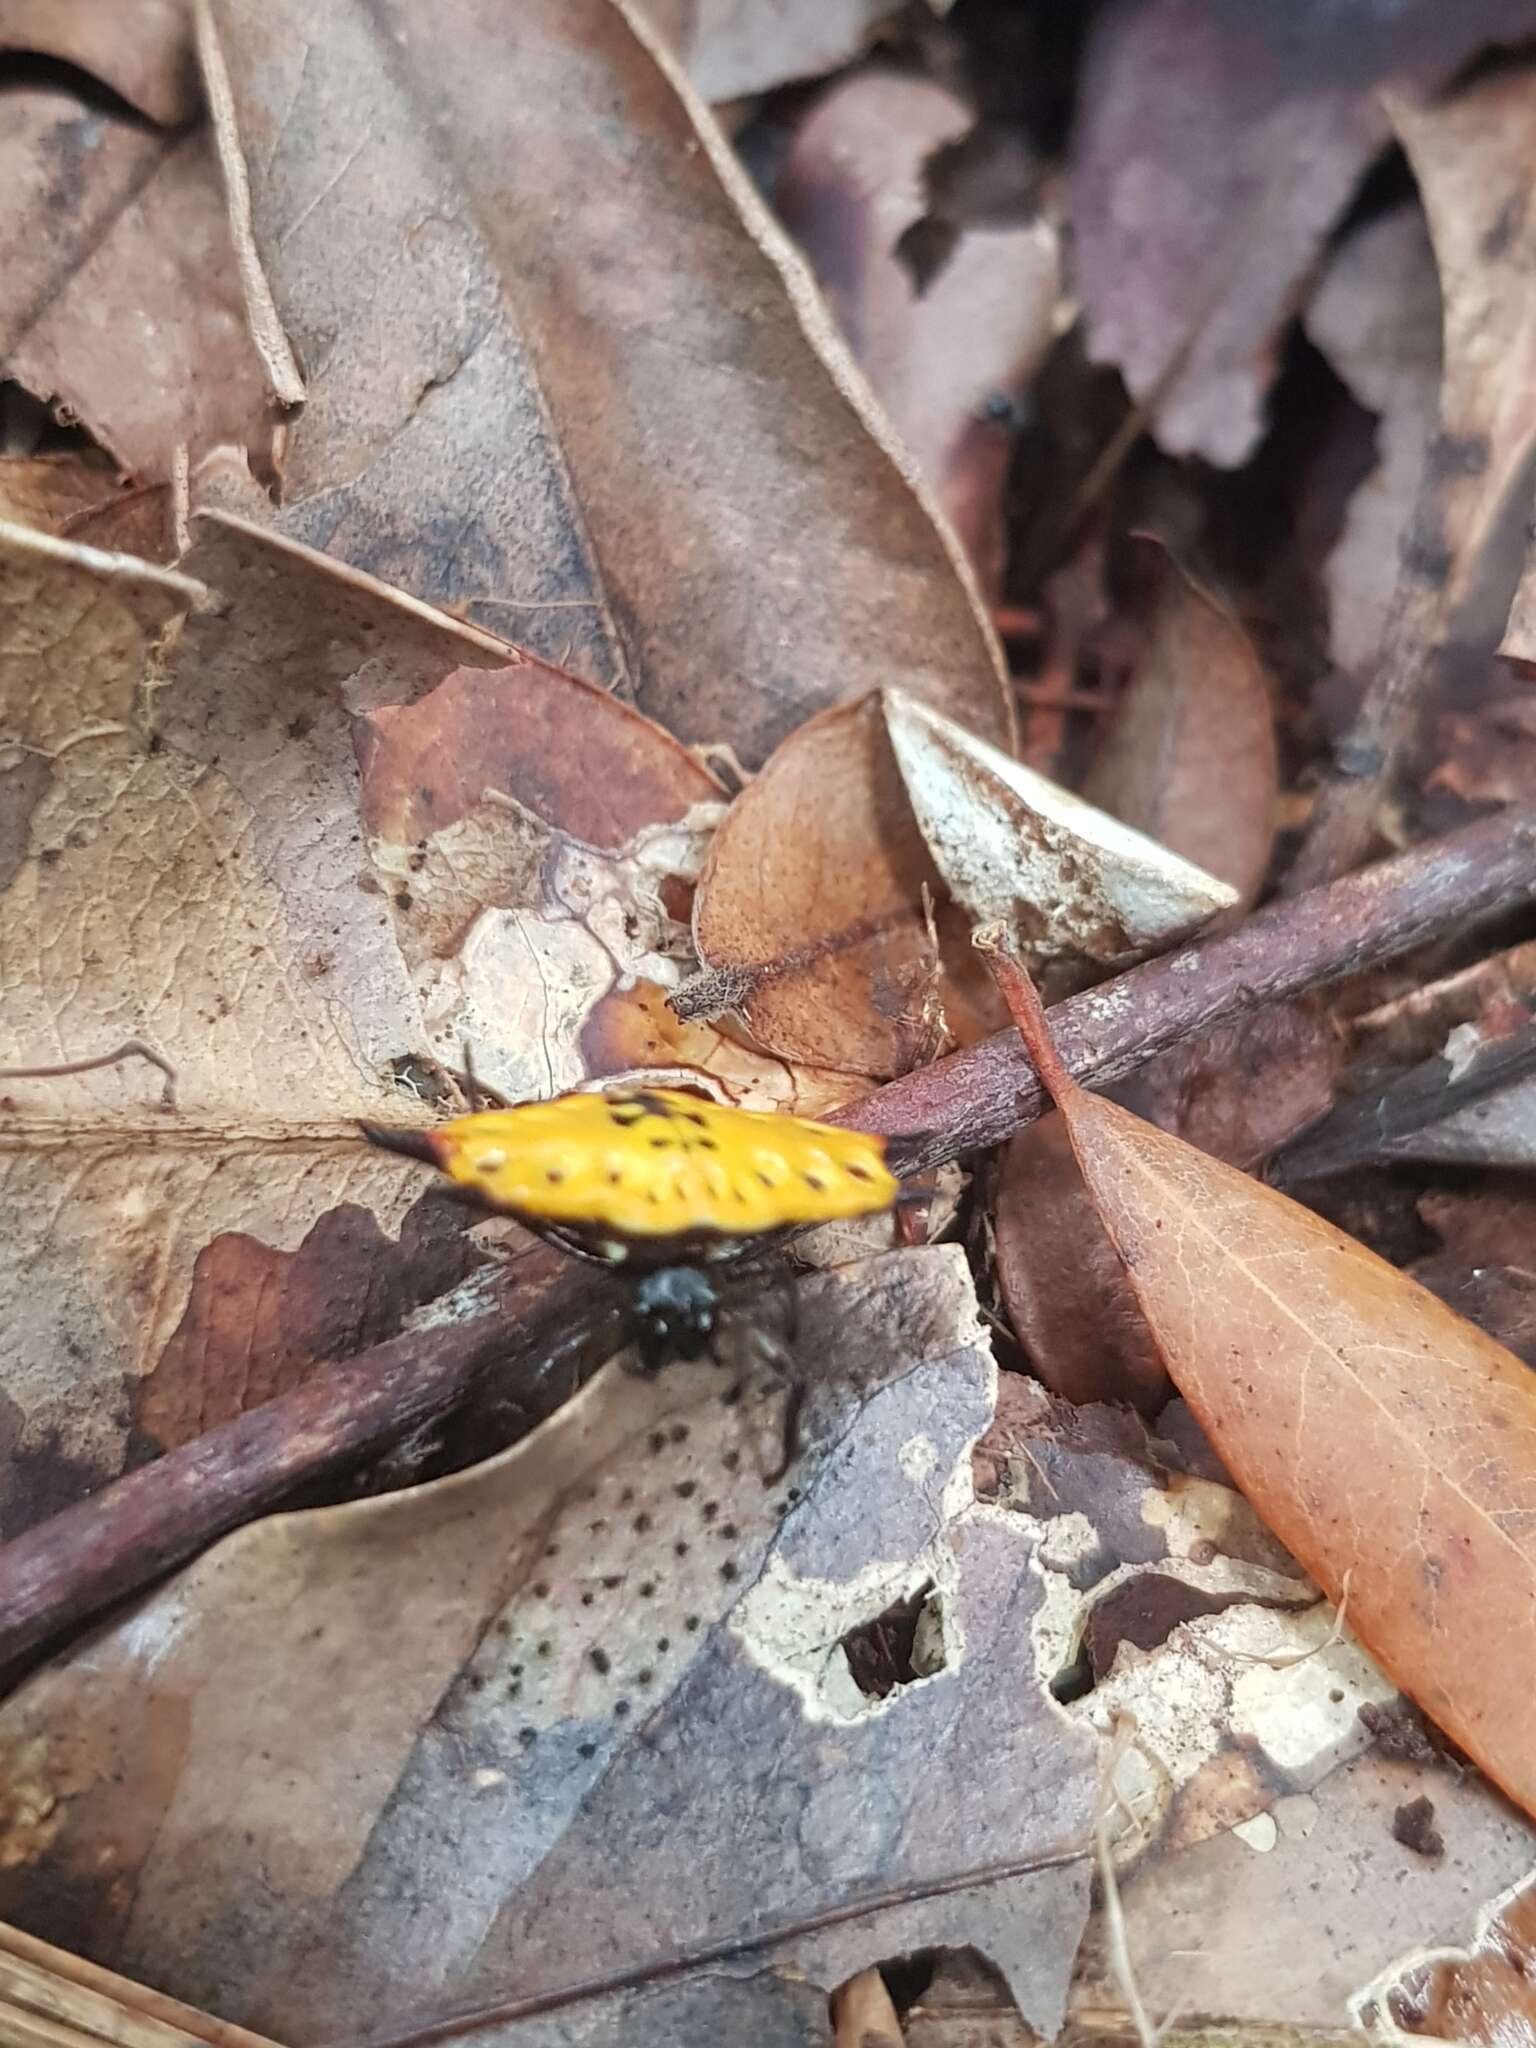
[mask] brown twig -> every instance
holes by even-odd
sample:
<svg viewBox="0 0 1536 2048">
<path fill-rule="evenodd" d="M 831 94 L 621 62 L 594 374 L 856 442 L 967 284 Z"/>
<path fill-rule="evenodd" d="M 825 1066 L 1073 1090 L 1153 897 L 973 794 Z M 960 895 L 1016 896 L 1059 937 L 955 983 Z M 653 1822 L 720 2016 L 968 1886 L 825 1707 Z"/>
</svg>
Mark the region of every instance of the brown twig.
<svg viewBox="0 0 1536 2048">
<path fill-rule="evenodd" d="M 139 1058 L 155 1066 L 164 1076 L 161 1108 L 172 1113 L 177 1105 L 178 1071 L 163 1054 L 145 1041 L 135 1037 L 125 1040 L 112 1050 L 98 1055 L 50 1065 L 7 1067 L 0 1068 L 0 1080 L 67 1077 L 106 1069 L 134 1058 Z"/>
<path fill-rule="evenodd" d="M 1051 1032 L 1068 1072 L 1082 1084 L 1102 1087 L 1123 1078 L 1177 1044 L 1202 1036 L 1225 1021 L 1382 963 L 1484 915 L 1536 900 L 1536 806 L 1520 806 L 1293 900 L 1272 904 L 1232 932 L 1155 959 L 1051 1008 Z M 886 1085 L 840 1112 L 834 1120 L 902 1139 L 901 1168 L 910 1173 L 998 1143 L 1039 1116 L 1045 1106 L 1038 1076 L 1016 1030 L 1009 1029 Z"/>
<path fill-rule="evenodd" d="M 493 1314 L 473 1315 L 474 1281 L 438 1307 L 437 1320 L 350 1360 L 321 1365 L 302 1385 L 136 1471 L 0 1548 L 0 1666 L 165 1572 L 222 1533 L 282 1502 L 301 1486 L 361 1462 L 460 1401 L 488 1364 L 501 1360 L 507 1382 L 536 1412 L 542 1391 L 565 1382 L 575 1359 L 616 1347 L 618 1326 L 593 1315 L 588 1269 L 568 1267 L 534 1285 L 519 1262 L 497 1286 Z M 1300 899 L 1272 906 L 1231 934 L 1150 962 L 1051 1010 L 1052 1035 L 1068 1070 L 1079 1080 L 1106 1083 L 1229 1018 L 1374 965 L 1489 912 L 1536 899 L 1536 806 L 1509 811 Z M 1011 1029 L 879 1089 L 842 1113 L 841 1121 L 878 1132 L 908 1134 L 901 1163 L 912 1172 L 999 1142 L 1043 1112 L 1040 1082 L 1016 1031 Z"/>
<path fill-rule="evenodd" d="M 276 1506 L 319 1475 L 345 1471 L 463 1401 L 477 1377 L 495 1365 L 532 1418 L 604 1351 L 618 1348 L 617 1297 L 593 1305 L 591 1271 L 542 1248 L 496 1275 L 490 1291 L 474 1276 L 433 1309 L 431 1321 L 347 1360 L 324 1364 L 298 1386 L 144 1465 L 0 1547 L 0 1672 L 31 1649 L 161 1575 L 227 1531 Z"/>
</svg>

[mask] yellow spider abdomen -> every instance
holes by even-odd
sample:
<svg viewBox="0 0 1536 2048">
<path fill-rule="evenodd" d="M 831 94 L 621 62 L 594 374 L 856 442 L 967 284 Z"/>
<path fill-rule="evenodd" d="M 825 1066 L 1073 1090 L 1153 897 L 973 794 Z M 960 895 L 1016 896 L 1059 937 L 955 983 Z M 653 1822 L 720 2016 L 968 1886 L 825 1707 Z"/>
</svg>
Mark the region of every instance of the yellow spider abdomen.
<svg viewBox="0 0 1536 2048">
<path fill-rule="evenodd" d="M 730 1108 L 672 1088 L 624 1087 L 603 1093 L 583 1092 L 463 1117 L 422 1134 L 409 1145 L 489 1206 L 541 1226 L 624 1241 L 711 1236 L 735 1239 L 886 1210 L 895 1201 L 899 1183 L 886 1165 L 884 1139 L 784 1115 Z"/>
</svg>

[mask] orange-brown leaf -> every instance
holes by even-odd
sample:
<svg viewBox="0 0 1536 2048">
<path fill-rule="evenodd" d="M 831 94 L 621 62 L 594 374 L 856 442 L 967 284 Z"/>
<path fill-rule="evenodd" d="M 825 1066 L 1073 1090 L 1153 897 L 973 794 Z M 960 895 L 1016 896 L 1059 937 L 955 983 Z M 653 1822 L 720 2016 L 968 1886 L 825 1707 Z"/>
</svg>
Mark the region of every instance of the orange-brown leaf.
<svg viewBox="0 0 1536 2048">
<path fill-rule="evenodd" d="M 1174 1379 L 1261 1516 L 1336 1600 L 1347 1590 L 1349 1623 L 1386 1669 L 1527 1811 L 1536 1812 L 1536 1749 L 1529 1739 L 1536 1684 L 1536 1379 L 1518 1359 L 1394 1268 L 1311 1212 L 1111 1103 L 1068 1085 L 1061 1101 L 1090 1190 L 1126 1264 Z"/>
</svg>

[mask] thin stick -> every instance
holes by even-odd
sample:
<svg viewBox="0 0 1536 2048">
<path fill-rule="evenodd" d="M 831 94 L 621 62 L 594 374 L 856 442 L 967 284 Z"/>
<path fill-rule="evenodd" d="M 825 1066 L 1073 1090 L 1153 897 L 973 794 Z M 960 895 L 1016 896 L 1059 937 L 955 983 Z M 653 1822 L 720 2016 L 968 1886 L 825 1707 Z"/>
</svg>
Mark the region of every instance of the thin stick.
<svg viewBox="0 0 1536 2048">
<path fill-rule="evenodd" d="M 0 1546 L 0 1672 L 38 1644 L 152 1581 L 232 1528 L 270 1510 L 317 1476 L 346 1470 L 464 1399 L 480 1373 L 499 1367 L 498 1391 L 523 1406 L 531 1421 L 555 1405 L 583 1369 L 619 1348 L 618 1300 L 592 1302 L 592 1275 L 542 1246 L 508 1263 L 490 1286 L 476 1275 L 434 1307 L 432 1326 L 408 1331 L 349 1360 L 320 1366 L 298 1387 L 200 1435 Z M 493 1311 L 454 1319 L 458 1298 Z"/>
<path fill-rule="evenodd" d="M 1511 809 L 1298 898 L 1272 904 L 1232 932 L 1144 964 L 1050 1009 L 1051 1034 L 1067 1072 L 1083 1085 L 1105 1087 L 1175 1046 L 1202 1036 L 1222 1023 L 1390 960 L 1448 933 L 1464 933 L 1479 917 L 1536 901 L 1536 805 Z M 1045 1090 L 1016 1029 L 1011 1028 L 888 1084 L 828 1120 L 900 1139 L 894 1150 L 902 1173 L 912 1173 L 998 1143 L 1038 1118 L 1046 1106 Z"/>
<path fill-rule="evenodd" d="M 175 1110 L 178 1071 L 163 1053 L 141 1039 L 131 1037 L 109 1052 L 69 1062 L 41 1066 L 0 1068 L 0 1080 L 65 1077 L 105 1069 L 135 1057 L 143 1059 L 158 1068 L 165 1078 L 161 1107 L 168 1112 Z"/>
</svg>

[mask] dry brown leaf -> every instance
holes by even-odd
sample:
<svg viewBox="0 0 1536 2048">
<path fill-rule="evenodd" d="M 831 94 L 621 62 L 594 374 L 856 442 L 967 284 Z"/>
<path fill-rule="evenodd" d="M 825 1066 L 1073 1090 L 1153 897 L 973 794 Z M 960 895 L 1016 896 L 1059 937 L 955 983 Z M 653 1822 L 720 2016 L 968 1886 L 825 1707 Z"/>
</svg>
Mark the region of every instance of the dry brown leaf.
<svg viewBox="0 0 1536 2048">
<path fill-rule="evenodd" d="M 953 897 L 976 923 L 1006 922 L 1033 956 L 1042 960 L 1079 956 L 1100 964 L 1119 963 L 1175 942 L 1236 903 L 1236 894 L 1225 883 L 990 745 L 925 704 L 888 689 L 883 701 L 893 749 L 920 830 Z"/>
<path fill-rule="evenodd" d="M 1331 226 L 1345 210 L 1364 171 L 1390 138 L 1378 91 L 1387 80 L 1433 84 L 1486 41 L 1527 32 L 1530 20 L 1518 0 L 1486 0 L 1449 10 L 1437 0 L 1412 0 L 1387 14 L 1371 9 L 1322 10 L 1294 20 L 1285 11 L 1213 0 L 1156 0 L 1149 6 L 1105 10 L 1095 20 L 1083 82 L 1071 180 L 1074 237 L 1093 353 L 1121 367 L 1133 397 L 1148 395 L 1188 344 L 1189 360 L 1155 415 L 1157 436 L 1172 450 L 1235 466 L 1251 453 L 1264 427 L 1264 398 L 1277 366 L 1279 335 Z"/>
<path fill-rule="evenodd" d="M 1441 381 L 1442 323 L 1440 281 L 1423 212 L 1414 205 L 1384 214 L 1348 236 L 1334 253 L 1304 315 L 1307 333 L 1360 403 L 1376 414 L 1376 468 L 1351 496 L 1343 530 L 1326 567 L 1330 612 L 1330 648 L 1335 664 L 1352 675 L 1367 676 L 1380 649 L 1397 583 L 1401 548 L 1421 487 L 1425 456 L 1435 430 Z"/>
<path fill-rule="evenodd" d="M 1536 2041 L 1536 1887 L 1527 1879 L 1482 1911 L 1473 1944 L 1459 1951 L 1433 1951 L 1399 1965 L 1361 1997 L 1357 2009 L 1364 2024 L 1393 2027 L 1402 2035 L 1464 2044 L 1464 2048 L 1532 2048 Z"/>
<path fill-rule="evenodd" d="M 1348 1579 L 1350 1624 L 1392 1677 L 1528 1812 L 1536 1808 L 1536 1757 L 1528 1738 L 1530 1696 L 1536 1687 L 1536 1644 L 1528 1625 L 1536 1573 L 1536 1381 L 1521 1362 L 1406 1276 L 1291 1200 L 1075 1085 L 1053 1053 L 1043 1015 L 1020 993 L 1027 1038 L 1068 1124 L 1085 1177 L 1180 1391 L 1261 1516 L 1337 1602 Z"/>
<path fill-rule="evenodd" d="M 923 990 L 933 967 L 923 899 L 940 900 L 943 886 L 913 816 L 890 741 L 880 698 L 873 694 L 861 703 L 823 714 L 790 736 L 735 803 L 715 838 L 694 905 L 694 937 L 699 958 L 724 1007 L 736 1007 L 759 1045 L 787 1059 L 883 1077 L 906 1071 L 924 1056 Z M 967 1038 L 992 1025 L 996 1014 L 957 920 L 945 917 L 946 1015 L 950 1031 Z"/>
<path fill-rule="evenodd" d="M 251 447 L 259 469 L 270 465 L 275 417 L 265 379 L 249 338 L 212 146 L 202 127 L 170 136 L 102 115 L 65 92 L 30 87 L 8 92 L 0 159 L 0 188 L 8 195 L 0 257 L 0 360 L 7 375 L 78 420 L 125 468 L 150 481 L 167 477 L 178 445 L 199 450 L 227 440 Z"/>
<path fill-rule="evenodd" d="M 252 247 L 308 392 L 288 445 L 282 528 L 620 691 L 687 741 L 727 739 L 750 766 L 811 712 L 896 677 L 1002 738 L 1009 722 L 999 659 L 954 538 L 939 531 L 810 282 L 708 117 L 611 0 L 533 0 L 499 11 L 460 1 L 426 28 L 408 7 L 288 0 L 260 11 L 214 0 L 234 109 L 221 145 L 249 182 Z"/>
<path fill-rule="evenodd" d="M 498 2037 L 673 2047 L 681 2039 L 824 2042 L 825 1991 L 869 1958 L 932 1943 L 976 1946 L 999 1963 L 1033 2024 L 1054 2033 L 1085 1911 L 1095 1745 L 1045 1693 L 1032 1626 L 1044 1598 L 1027 1526 L 973 1502 L 970 1451 L 991 1410 L 994 1375 L 962 1252 L 906 1252 L 805 1285 L 806 1342 L 829 1371 L 814 1384 L 796 1493 L 765 1489 L 753 1466 L 754 1431 L 775 1424 L 779 1395 L 727 1406 L 716 1367 L 684 1365 L 649 1383 L 611 1367 L 523 1445 L 450 1479 L 368 1502 L 274 1518 L 246 1529 L 14 1694 L 0 1712 L 0 1913 L 284 2040 L 404 2031 L 459 2007 L 515 2001 Z M 843 1638 L 929 1586 L 937 1629 L 929 1673 L 876 1700 L 857 1688 Z M 1034 1858 L 1058 1865 L 971 1885 L 966 1874 Z"/>
<path fill-rule="evenodd" d="M 931 153 L 969 131 L 974 115 L 959 97 L 931 80 L 879 68 L 862 70 L 824 94 L 797 129 L 774 195 L 778 212 L 804 252 L 852 350 L 965 545 L 989 604 L 999 601 L 1006 554 L 1002 498 L 1014 442 L 1013 413 L 1051 344 L 1060 285 L 1059 237 L 1052 224 L 1002 225 L 961 232 L 938 273 L 919 294 L 897 244 L 926 210 L 924 166 Z"/>
<path fill-rule="evenodd" d="M 1536 1369 L 1536 1195 L 1525 1181 L 1507 1180 L 1473 1188 L 1437 1189 L 1421 1197 L 1417 1205 L 1420 1216 L 1442 1241 L 1441 1248 L 1415 1263 L 1413 1270 L 1417 1280 Z"/>
<path fill-rule="evenodd" d="M 1536 224 L 1528 220 L 1524 201 L 1530 178 L 1532 109 L 1536 104 L 1536 73 L 1514 70 L 1497 73 L 1430 107 L 1393 101 L 1392 117 L 1418 183 L 1433 243 L 1444 306 L 1444 367 L 1437 446 L 1430 466 L 1440 530 L 1421 538 L 1445 557 L 1435 582 L 1448 608 L 1463 601 L 1474 578 L 1487 574 L 1486 551 L 1500 521 L 1510 515 L 1514 488 L 1522 478 L 1536 437 L 1536 409 L 1531 396 L 1536 374 L 1536 324 L 1528 282 L 1536 266 Z M 1505 651 L 1519 653 L 1517 632 Z"/>
<path fill-rule="evenodd" d="M 193 123 L 201 109 L 187 0 L 125 0 L 106 8 L 91 0 L 0 0 L 0 49 L 44 55 L 94 75 L 151 120 L 168 128 Z"/>
<path fill-rule="evenodd" d="M 538 1084 L 583 1076 L 582 1035 L 606 992 L 687 939 L 661 901 L 671 860 L 696 865 L 704 827 L 683 823 L 716 787 L 676 742 L 599 693 L 325 559 L 230 518 L 205 517 L 182 577 L 10 528 L 0 578 L 0 768 L 5 784 L 0 1065 L 28 1067 L 91 1057 L 138 1036 L 175 1066 L 178 1111 L 160 1108 L 161 1076 L 139 1062 L 62 1079 L 0 1081 L 0 1149 L 10 1218 L 3 1289 L 11 1358 L 0 1416 L 6 1533 L 86 1492 L 139 1456 L 278 1391 L 320 1360 L 390 1335 L 403 1312 L 457 1278 L 473 1255 L 436 1203 L 406 1220 L 422 1191 L 416 1170 L 358 1144 L 350 1119 L 412 1121 L 469 1039 L 489 1074 Z M 534 807 L 568 807 L 606 846 L 565 835 Z"/>
<path fill-rule="evenodd" d="M 1168 1394 L 1167 1373 L 1123 1269 L 1078 1170 L 1060 1117 L 1048 1116 L 1010 1140 L 999 1185 L 995 1223 L 998 1277 L 1011 1320 L 1044 1384 L 1073 1400 L 1127 1400 L 1144 1413 L 1154 1413 Z M 1201 1149 L 1251 1172 L 1330 1108 L 1339 1056 L 1335 1034 L 1318 1008 L 1299 1005 L 1272 1005 L 1162 1056 L 1116 1091 L 1117 1100 Z"/>
<path fill-rule="evenodd" d="M 858 56 L 880 21 L 897 10 L 895 0 L 777 0 L 642 0 L 642 12 L 675 50 L 702 98 L 717 103 L 766 92 L 794 80 L 821 78 Z"/>
<path fill-rule="evenodd" d="M 1254 644 L 1238 620 L 1155 543 L 1141 542 L 1138 565 L 1143 583 L 1138 648 L 1126 694 L 1084 781 L 1082 793 L 1091 802 L 1229 886 L 1241 905 L 1252 905 L 1268 871 L 1276 826 L 1279 772 L 1269 680 Z"/>
<path fill-rule="evenodd" d="M 1428 1944 L 1461 1944 L 1470 1932 L 1474 1906 L 1528 1873 L 1536 1856 L 1536 1831 L 1478 1775 L 1432 1753 L 1425 1759 L 1393 1755 L 1379 1743 L 1303 1792 L 1281 1792 L 1251 1825 L 1216 1834 L 1172 1855 L 1148 1858 L 1121 1879 L 1122 1902 L 1138 1983 L 1153 2014 L 1175 2016 L 1171 2036 L 1180 2038 L 1187 2014 L 1226 2015 L 1225 2035 L 1290 2042 L 1292 2028 L 1337 2029 L 1333 2041 L 1372 2039 L 1346 2030 L 1360 1988 L 1403 1956 Z M 1430 1797 L 1446 1848 L 1439 1862 L 1416 1853 L 1394 1838 L 1395 1815 L 1405 1804 Z M 1117 2002 L 1101 1944 L 1091 1928 L 1074 1988 L 1073 2006 L 1085 2014 Z M 1277 1719 L 1270 1729 L 1283 1748 L 1287 1732 Z"/>
<path fill-rule="evenodd" d="M 1060 1116 L 1048 1115 L 1008 1142 L 998 1183 L 994 1229 L 997 1279 L 1010 1321 L 1038 1378 L 1052 1391 L 1076 1402 L 1126 1401 L 1145 1414 L 1156 1413 L 1170 1393 L 1166 1369 L 1112 1245 L 1094 1211 Z"/>
</svg>

